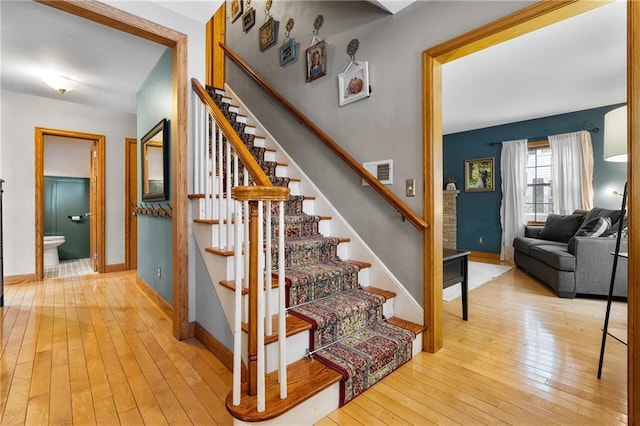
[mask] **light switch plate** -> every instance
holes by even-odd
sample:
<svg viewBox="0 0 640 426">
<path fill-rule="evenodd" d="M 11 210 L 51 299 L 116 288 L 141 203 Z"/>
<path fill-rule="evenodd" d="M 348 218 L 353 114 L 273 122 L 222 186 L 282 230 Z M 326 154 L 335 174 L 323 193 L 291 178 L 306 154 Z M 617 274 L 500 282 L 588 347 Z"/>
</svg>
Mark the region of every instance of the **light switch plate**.
<svg viewBox="0 0 640 426">
<path fill-rule="evenodd" d="M 415 179 L 407 179 L 406 182 L 406 196 L 409 197 L 415 197 Z"/>
</svg>

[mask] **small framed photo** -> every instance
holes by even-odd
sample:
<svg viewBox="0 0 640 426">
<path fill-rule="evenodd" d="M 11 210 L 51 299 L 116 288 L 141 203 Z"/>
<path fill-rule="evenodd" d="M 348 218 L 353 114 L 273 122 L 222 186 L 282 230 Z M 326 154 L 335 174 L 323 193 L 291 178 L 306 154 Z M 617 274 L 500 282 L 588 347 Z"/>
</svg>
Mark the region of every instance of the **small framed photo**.
<svg viewBox="0 0 640 426">
<path fill-rule="evenodd" d="M 279 48 L 280 66 L 283 67 L 295 60 L 297 56 L 297 44 L 294 38 L 290 38 Z"/>
<path fill-rule="evenodd" d="M 494 158 L 491 157 L 484 158 L 465 160 L 465 192 L 487 192 L 494 191 Z"/>
<path fill-rule="evenodd" d="M 264 51 L 276 43 L 277 43 L 278 21 L 275 21 L 271 16 L 259 29 L 259 50 Z"/>
<path fill-rule="evenodd" d="M 231 2 L 230 9 L 230 13 L 231 21 L 232 23 L 236 21 L 242 14 L 243 10 L 243 1 L 241 0 L 232 0 Z"/>
<path fill-rule="evenodd" d="M 243 29 L 243 30 L 246 34 L 254 25 L 255 23 L 255 9 L 251 6 L 244 14 L 242 17 Z"/>
<path fill-rule="evenodd" d="M 339 105 L 343 106 L 350 103 L 370 96 L 368 70 L 368 61 L 356 63 L 338 76 L 339 101 Z"/>
<path fill-rule="evenodd" d="M 326 45 L 324 40 L 323 40 L 306 49 L 306 64 L 307 66 L 306 81 L 309 82 L 326 75 L 326 60 L 325 51 Z"/>
</svg>

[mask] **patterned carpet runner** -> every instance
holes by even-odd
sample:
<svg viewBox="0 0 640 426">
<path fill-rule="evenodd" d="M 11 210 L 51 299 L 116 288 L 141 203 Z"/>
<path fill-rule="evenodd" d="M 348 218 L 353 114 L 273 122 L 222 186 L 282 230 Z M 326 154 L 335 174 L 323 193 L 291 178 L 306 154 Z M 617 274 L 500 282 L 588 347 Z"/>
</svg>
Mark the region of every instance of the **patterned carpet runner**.
<svg viewBox="0 0 640 426">
<path fill-rule="evenodd" d="M 342 376 L 340 395 L 340 406 L 351 400 L 410 359 L 412 354 L 412 345 L 415 335 L 410 331 L 387 323 L 382 316 L 385 297 L 359 288 L 358 275 L 360 268 L 356 263 L 341 260 L 337 254 L 338 238 L 326 237 L 319 232 L 320 216 L 305 214 L 303 208 L 304 196 L 291 195 L 285 206 L 285 268 L 286 300 L 290 313 L 312 324 L 309 347 L 311 351 L 317 350 L 314 356 L 317 360 L 338 371 Z M 244 134 L 245 123 L 236 122 L 237 114 L 229 111 L 229 104 L 223 101 L 223 96 L 208 88 L 211 96 L 250 150 L 260 166 L 270 178 L 274 185 L 289 186 L 290 178 L 276 176 L 277 162 L 264 160 L 265 148 L 253 146 L 255 135 Z M 279 246 L 277 240 L 279 226 L 277 221 L 279 206 L 274 202 L 272 209 L 272 269 L 277 271 Z"/>
</svg>

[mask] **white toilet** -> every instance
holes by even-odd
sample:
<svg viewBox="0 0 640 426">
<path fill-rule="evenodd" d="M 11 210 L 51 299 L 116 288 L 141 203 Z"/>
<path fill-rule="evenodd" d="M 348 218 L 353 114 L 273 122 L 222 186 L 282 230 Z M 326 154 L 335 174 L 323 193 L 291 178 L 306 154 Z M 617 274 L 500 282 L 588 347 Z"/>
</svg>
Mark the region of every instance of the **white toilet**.
<svg viewBox="0 0 640 426">
<path fill-rule="evenodd" d="M 59 260 L 58 247 L 66 242 L 65 236 L 44 236 L 44 268 L 48 267 L 55 266 L 59 265 Z"/>
</svg>

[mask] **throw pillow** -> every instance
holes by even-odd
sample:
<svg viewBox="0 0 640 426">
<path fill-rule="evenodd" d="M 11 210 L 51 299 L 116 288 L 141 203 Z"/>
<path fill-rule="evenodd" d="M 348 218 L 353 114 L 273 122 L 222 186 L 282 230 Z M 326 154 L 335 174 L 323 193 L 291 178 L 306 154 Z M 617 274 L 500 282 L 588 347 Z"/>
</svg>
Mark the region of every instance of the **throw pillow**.
<svg viewBox="0 0 640 426">
<path fill-rule="evenodd" d="M 549 214 L 544 226 L 538 237 L 539 238 L 551 241 L 564 242 L 568 242 L 570 238 L 574 235 L 582 223 L 585 216 L 581 214 L 563 215 Z"/>
<path fill-rule="evenodd" d="M 583 223 L 585 224 L 592 220 L 596 218 L 603 217 L 609 217 L 612 224 L 616 223 L 620 217 L 620 210 L 615 210 L 607 209 L 595 207 L 589 211 L 586 215 Z"/>
<path fill-rule="evenodd" d="M 581 226 L 575 234 L 575 236 L 588 237 L 597 237 L 603 234 L 611 228 L 611 219 L 608 217 L 600 217 L 591 220 Z"/>
</svg>

